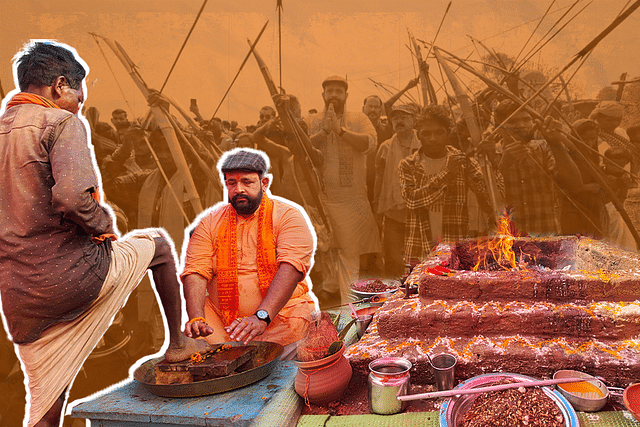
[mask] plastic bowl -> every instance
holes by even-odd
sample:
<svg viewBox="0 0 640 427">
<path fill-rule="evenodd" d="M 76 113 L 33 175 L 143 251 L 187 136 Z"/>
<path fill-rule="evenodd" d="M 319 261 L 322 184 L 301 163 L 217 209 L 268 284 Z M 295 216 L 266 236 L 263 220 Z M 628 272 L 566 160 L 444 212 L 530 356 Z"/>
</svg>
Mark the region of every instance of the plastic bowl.
<svg viewBox="0 0 640 427">
<path fill-rule="evenodd" d="M 556 388 L 571 404 L 577 411 L 592 412 L 599 411 L 607 403 L 609 392 L 605 384 L 596 378 L 588 374 L 579 371 L 571 370 L 560 370 L 555 373 L 553 379 L 566 378 L 583 378 L 589 383 L 596 387 L 602 395 L 598 396 L 598 392 L 586 393 L 568 391 L 563 388 L 561 384 L 557 384 Z M 566 385 L 567 387 L 576 383 Z"/>
<path fill-rule="evenodd" d="M 640 383 L 635 383 L 630 385 L 624 390 L 623 394 L 623 398 L 624 404 L 626 408 L 632 415 L 636 420 L 640 422 Z"/>
</svg>

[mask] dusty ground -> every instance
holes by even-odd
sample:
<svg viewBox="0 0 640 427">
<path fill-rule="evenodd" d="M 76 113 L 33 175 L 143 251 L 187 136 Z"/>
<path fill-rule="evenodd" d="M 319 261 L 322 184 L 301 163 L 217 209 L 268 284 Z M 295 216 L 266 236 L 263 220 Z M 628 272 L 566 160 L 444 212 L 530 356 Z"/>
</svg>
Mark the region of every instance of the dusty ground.
<svg viewBox="0 0 640 427">
<path fill-rule="evenodd" d="M 351 415 L 370 414 L 367 384 L 360 381 L 362 380 L 352 380 L 345 394 L 337 401 L 331 402 L 325 405 L 317 405 L 303 406 L 302 415 L 322 415 L 326 414 L 335 415 Z M 417 400 L 407 402 L 407 407 L 405 412 L 418 412 L 435 411 L 439 410 L 443 399 L 437 399 L 435 400 Z M 415 394 L 435 391 L 434 385 L 423 386 L 413 385 L 409 394 Z"/>
<path fill-rule="evenodd" d="M 301 415 L 353 415 L 370 414 L 367 383 L 356 382 L 352 380 L 345 394 L 337 401 L 331 402 L 325 405 L 317 405 L 303 406 Z M 439 411 L 441 405 L 445 399 L 434 399 L 432 400 L 417 400 L 407 402 L 407 406 L 404 412 L 418 412 Z M 625 409 L 621 395 L 617 395 L 611 394 L 608 402 L 602 411 L 619 411 Z M 409 394 L 416 394 L 436 391 L 433 385 L 422 386 L 420 385 L 413 385 Z"/>
</svg>

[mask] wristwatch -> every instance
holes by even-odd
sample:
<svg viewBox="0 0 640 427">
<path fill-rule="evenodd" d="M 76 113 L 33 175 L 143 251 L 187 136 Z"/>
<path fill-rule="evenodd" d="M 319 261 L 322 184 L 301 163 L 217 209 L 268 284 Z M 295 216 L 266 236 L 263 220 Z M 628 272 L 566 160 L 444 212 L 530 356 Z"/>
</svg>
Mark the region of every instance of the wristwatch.
<svg viewBox="0 0 640 427">
<path fill-rule="evenodd" d="M 255 314 L 255 315 L 258 319 L 263 321 L 266 322 L 267 326 L 270 324 L 271 320 L 269 314 L 266 310 L 262 309 L 259 309 Z"/>
</svg>

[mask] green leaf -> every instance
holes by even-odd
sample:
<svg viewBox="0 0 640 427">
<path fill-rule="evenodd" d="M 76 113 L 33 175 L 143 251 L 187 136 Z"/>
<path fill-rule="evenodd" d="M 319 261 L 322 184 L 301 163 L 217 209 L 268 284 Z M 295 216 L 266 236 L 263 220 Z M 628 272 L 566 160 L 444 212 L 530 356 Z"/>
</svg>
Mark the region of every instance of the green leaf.
<svg viewBox="0 0 640 427">
<path fill-rule="evenodd" d="M 330 313 L 330 315 L 333 319 L 333 323 L 337 331 L 341 317 L 342 312 L 338 310 L 337 315 L 333 313 Z"/>
<path fill-rule="evenodd" d="M 339 335 L 339 339 L 342 340 L 345 338 L 348 332 L 351 327 L 356 321 L 356 319 L 352 319 L 342 330 Z"/>
<path fill-rule="evenodd" d="M 328 355 L 330 355 L 334 354 L 339 351 L 342 346 L 344 345 L 343 341 L 333 341 L 328 350 Z"/>
</svg>

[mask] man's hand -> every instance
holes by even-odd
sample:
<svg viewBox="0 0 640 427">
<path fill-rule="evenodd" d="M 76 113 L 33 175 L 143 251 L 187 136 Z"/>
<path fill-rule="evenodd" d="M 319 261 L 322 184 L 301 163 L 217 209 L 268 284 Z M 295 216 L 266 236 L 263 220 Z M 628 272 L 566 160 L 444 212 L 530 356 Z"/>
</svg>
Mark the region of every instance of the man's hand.
<svg viewBox="0 0 640 427">
<path fill-rule="evenodd" d="M 628 189 L 634 186 L 634 181 L 628 173 L 624 172 L 622 172 L 620 176 L 617 179 L 617 183 L 619 188 Z"/>
<path fill-rule="evenodd" d="M 288 95 L 284 94 L 277 93 L 272 96 L 272 99 L 276 105 L 277 106 L 284 106 L 287 110 L 291 110 L 290 102 L 290 98 Z"/>
<path fill-rule="evenodd" d="M 563 141 L 567 138 L 561 133 L 562 125 L 558 121 L 554 119 L 550 116 L 547 116 L 543 122 L 537 121 L 536 123 L 540 130 L 543 136 L 549 145 L 556 145 L 564 148 Z"/>
<path fill-rule="evenodd" d="M 333 132 L 338 135 L 341 131 L 340 121 L 335 113 L 334 109 L 333 104 L 330 103 L 325 112 L 323 123 L 323 128 L 327 134 Z"/>
<path fill-rule="evenodd" d="M 213 328 L 207 324 L 205 320 L 199 319 L 195 319 L 186 323 L 184 332 L 185 336 L 191 338 L 204 337 L 209 335 L 213 333 Z"/>
<path fill-rule="evenodd" d="M 406 86 L 406 90 L 408 90 L 412 88 L 417 86 L 419 82 L 420 78 L 421 77 L 417 77 L 411 80 L 410 80 Z"/>
<path fill-rule="evenodd" d="M 582 187 L 582 191 L 586 194 L 592 196 L 600 194 L 602 190 L 599 184 L 595 183 L 590 183 L 586 184 Z"/>
<path fill-rule="evenodd" d="M 196 115 L 196 116 L 200 116 L 200 112 L 197 103 L 196 103 L 192 101 L 190 105 L 190 111 Z"/>
<path fill-rule="evenodd" d="M 481 155 L 483 154 L 491 157 L 496 154 L 496 142 L 494 138 L 488 138 L 490 131 L 485 131 L 482 139 L 476 148 L 476 152 Z"/>
<path fill-rule="evenodd" d="M 503 140 L 503 149 L 504 157 L 514 161 L 520 161 L 527 157 L 530 152 L 528 148 L 521 142 L 516 140 L 506 132 L 502 132 Z"/>
<path fill-rule="evenodd" d="M 247 344 L 257 336 L 263 334 L 267 327 L 266 322 L 258 319 L 255 315 L 253 315 L 242 318 L 236 318 L 229 326 L 225 327 L 225 331 L 229 334 L 231 339 L 237 341 L 244 341 L 245 346 Z"/>
<path fill-rule="evenodd" d="M 284 133 L 284 130 L 280 117 L 276 117 L 268 121 L 266 125 L 268 133 L 269 132 L 276 132 L 280 134 Z"/>
<path fill-rule="evenodd" d="M 445 167 L 447 170 L 447 175 L 449 179 L 452 179 L 466 162 L 466 157 L 462 154 L 452 154 L 448 156 L 448 158 Z"/>
<path fill-rule="evenodd" d="M 149 95 L 147 99 L 149 107 L 157 106 L 166 108 L 167 110 L 170 106 L 170 102 L 165 98 L 163 96 L 160 92 L 154 89 L 149 89 Z"/>
</svg>

